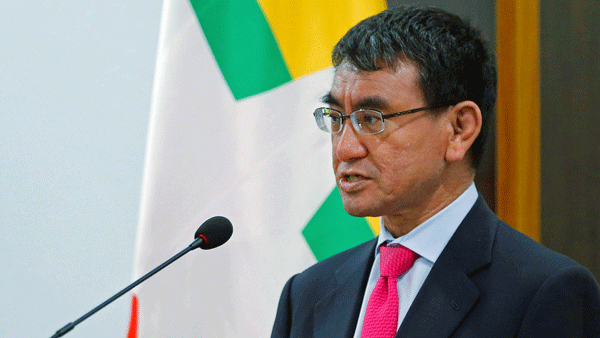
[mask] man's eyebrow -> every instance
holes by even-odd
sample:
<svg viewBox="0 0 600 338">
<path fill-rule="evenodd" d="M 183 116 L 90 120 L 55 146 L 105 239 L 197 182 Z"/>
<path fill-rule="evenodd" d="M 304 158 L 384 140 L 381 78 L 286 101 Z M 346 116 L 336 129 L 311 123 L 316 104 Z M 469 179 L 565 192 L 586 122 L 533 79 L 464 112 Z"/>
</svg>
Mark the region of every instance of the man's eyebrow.
<svg viewBox="0 0 600 338">
<path fill-rule="evenodd" d="M 372 97 L 367 97 L 360 100 L 352 109 L 370 109 L 385 110 L 389 108 L 389 104 L 386 100 L 379 96 L 370 96 Z M 334 106 L 342 107 L 342 105 L 338 99 L 333 96 L 331 92 L 330 92 L 320 98 L 322 103 Z"/>
<path fill-rule="evenodd" d="M 370 96 L 372 97 L 367 97 L 362 99 L 356 104 L 354 108 L 357 109 L 370 109 L 385 110 L 389 108 L 389 105 L 388 101 L 379 96 Z"/>
<path fill-rule="evenodd" d="M 321 97 L 320 101 L 325 104 L 341 107 L 340 101 L 336 99 L 331 92 L 328 92 L 328 93 Z"/>
</svg>

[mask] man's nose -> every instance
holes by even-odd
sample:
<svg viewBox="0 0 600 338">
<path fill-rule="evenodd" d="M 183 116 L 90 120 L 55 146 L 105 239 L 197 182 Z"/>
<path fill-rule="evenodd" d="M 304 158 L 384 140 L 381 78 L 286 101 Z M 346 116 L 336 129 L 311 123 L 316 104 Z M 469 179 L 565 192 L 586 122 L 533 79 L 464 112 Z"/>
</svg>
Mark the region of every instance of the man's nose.
<svg viewBox="0 0 600 338">
<path fill-rule="evenodd" d="M 347 119 L 344 124 L 340 133 L 333 135 L 334 156 L 336 156 L 340 161 L 347 162 L 364 157 L 368 154 L 368 151 L 362 140 L 362 135 L 357 132 L 349 119 Z"/>
</svg>

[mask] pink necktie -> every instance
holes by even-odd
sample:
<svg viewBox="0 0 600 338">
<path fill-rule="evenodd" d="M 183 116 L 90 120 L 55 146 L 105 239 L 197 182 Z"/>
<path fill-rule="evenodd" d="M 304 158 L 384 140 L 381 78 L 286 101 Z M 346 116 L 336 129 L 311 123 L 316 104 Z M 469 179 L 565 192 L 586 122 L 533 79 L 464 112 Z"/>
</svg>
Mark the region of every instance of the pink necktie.
<svg viewBox="0 0 600 338">
<path fill-rule="evenodd" d="M 396 333 L 398 322 L 399 300 L 397 286 L 397 278 L 405 272 L 412 266 L 418 255 L 409 249 L 401 246 L 392 247 L 380 246 L 380 277 L 373 290 L 368 302 L 362 329 L 361 338 L 393 338 Z"/>
</svg>

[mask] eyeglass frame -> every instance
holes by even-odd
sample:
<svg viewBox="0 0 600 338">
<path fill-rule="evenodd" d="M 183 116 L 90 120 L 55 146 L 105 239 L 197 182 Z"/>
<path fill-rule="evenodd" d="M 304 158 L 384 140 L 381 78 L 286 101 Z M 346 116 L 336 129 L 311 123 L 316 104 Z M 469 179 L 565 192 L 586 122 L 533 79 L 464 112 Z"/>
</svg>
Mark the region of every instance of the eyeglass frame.
<svg viewBox="0 0 600 338">
<path fill-rule="evenodd" d="M 395 113 L 387 114 L 375 109 L 359 109 L 354 111 L 347 115 L 342 114 L 340 111 L 333 108 L 327 107 L 320 107 L 315 109 L 313 115 L 317 124 L 320 129 L 331 134 L 336 134 L 340 133 L 343 129 L 344 125 L 344 120 L 350 118 L 351 121 L 354 128 L 359 134 L 366 135 L 375 135 L 380 133 L 384 131 L 385 127 L 385 119 L 388 118 L 401 116 L 427 110 L 433 110 L 447 107 L 450 105 L 445 105 L 441 106 L 429 106 L 412 109 Z M 361 111 L 370 111 L 378 113 L 381 115 L 382 127 L 380 131 L 373 133 L 368 134 L 361 132 L 355 117 L 355 113 Z M 342 120 L 340 129 L 337 132 L 324 130 L 319 123 L 317 115 L 317 112 L 325 109 L 329 109 L 339 113 Z M 322 117 L 324 115 L 321 113 Z"/>
</svg>

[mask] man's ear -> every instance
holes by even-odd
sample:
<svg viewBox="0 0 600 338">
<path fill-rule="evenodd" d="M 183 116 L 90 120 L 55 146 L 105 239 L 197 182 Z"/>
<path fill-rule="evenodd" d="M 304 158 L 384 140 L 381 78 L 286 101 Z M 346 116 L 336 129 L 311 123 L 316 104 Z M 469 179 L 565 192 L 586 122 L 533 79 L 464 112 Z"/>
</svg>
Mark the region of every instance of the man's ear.
<svg viewBox="0 0 600 338">
<path fill-rule="evenodd" d="M 445 156 L 446 161 L 451 162 L 456 162 L 461 160 L 465 157 L 473 143 L 481 131 L 482 125 L 482 117 L 480 109 L 477 104 L 472 101 L 463 101 L 451 107 L 447 116 L 449 120 L 452 130 Z"/>
</svg>

